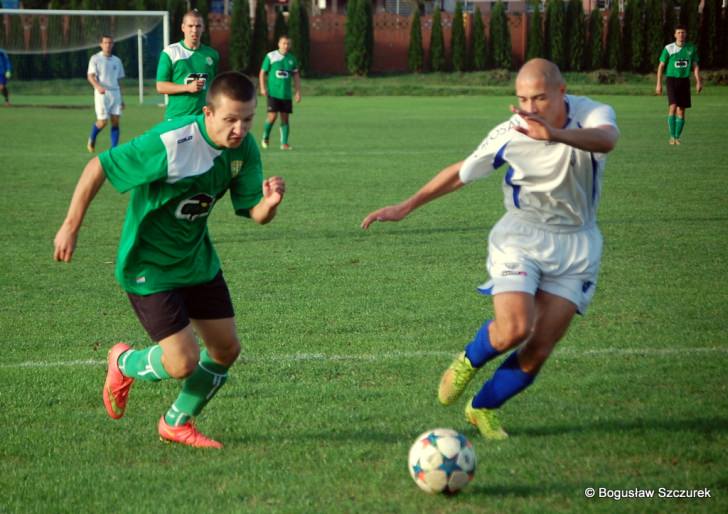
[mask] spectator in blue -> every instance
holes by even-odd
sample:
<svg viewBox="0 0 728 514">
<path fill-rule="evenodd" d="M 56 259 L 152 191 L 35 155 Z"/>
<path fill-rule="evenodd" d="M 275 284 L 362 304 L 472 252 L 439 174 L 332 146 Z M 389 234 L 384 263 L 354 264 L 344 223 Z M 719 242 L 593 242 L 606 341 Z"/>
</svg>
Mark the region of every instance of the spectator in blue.
<svg viewBox="0 0 728 514">
<path fill-rule="evenodd" d="M 8 88 L 7 87 L 7 81 L 11 78 L 12 74 L 12 66 L 9 57 L 7 53 L 4 49 L 0 48 L 0 91 L 4 97 L 6 106 L 10 105 Z"/>
</svg>

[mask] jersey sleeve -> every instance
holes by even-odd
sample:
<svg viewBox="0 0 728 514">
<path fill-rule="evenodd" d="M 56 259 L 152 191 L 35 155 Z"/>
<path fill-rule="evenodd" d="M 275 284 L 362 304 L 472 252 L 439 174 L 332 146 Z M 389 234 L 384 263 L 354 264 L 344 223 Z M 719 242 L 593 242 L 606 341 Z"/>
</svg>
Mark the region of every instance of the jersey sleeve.
<svg viewBox="0 0 728 514">
<path fill-rule="evenodd" d="M 245 146 L 243 154 L 243 167 L 237 175 L 232 181 L 230 188 L 231 198 L 236 214 L 247 217 L 250 217 L 249 210 L 259 203 L 263 196 L 262 189 L 263 178 L 262 167 L 259 150 L 252 135 L 248 134 L 246 137 Z"/>
<path fill-rule="evenodd" d="M 167 153 L 159 134 L 152 132 L 148 132 L 126 143 L 101 153 L 99 158 L 106 177 L 115 189 L 123 193 L 141 185 L 150 183 L 167 177 Z"/>
<path fill-rule="evenodd" d="M 614 110 L 611 106 L 604 104 L 595 104 L 585 115 L 581 124 L 583 128 L 594 128 L 607 125 L 617 128 L 616 118 L 616 114 Z"/>
<path fill-rule="evenodd" d="M 504 163 L 503 154 L 512 134 L 512 127 L 514 123 L 512 119 L 495 127 L 481 143 L 478 147 L 464 162 L 459 171 L 459 178 L 464 183 L 468 183 L 480 179 L 485 178 Z"/>
<path fill-rule="evenodd" d="M 667 50 L 667 47 L 664 47 L 660 55 L 659 61 L 665 64 L 669 61 L 669 54 Z"/>
<path fill-rule="evenodd" d="M 89 60 L 87 72 L 87 75 L 91 75 L 98 76 L 98 72 L 96 64 L 96 58 L 94 54 Z"/>
<path fill-rule="evenodd" d="M 266 73 L 270 71 L 271 67 L 271 63 L 268 55 L 266 55 L 261 66 L 261 69 Z"/>
<path fill-rule="evenodd" d="M 120 72 L 117 78 L 118 79 L 126 78 L 125 77 L 125 71 L 123 63 L 120 58 L 118 61 L 120 68 Z"/>
<path fill-rule="evenodd" d="M 173 82 L 173 69 L 171 60 L 168 54 L 163 51 L 160 56 L 157 69 L 156 78 L 156 82 Z"/>
</svg>

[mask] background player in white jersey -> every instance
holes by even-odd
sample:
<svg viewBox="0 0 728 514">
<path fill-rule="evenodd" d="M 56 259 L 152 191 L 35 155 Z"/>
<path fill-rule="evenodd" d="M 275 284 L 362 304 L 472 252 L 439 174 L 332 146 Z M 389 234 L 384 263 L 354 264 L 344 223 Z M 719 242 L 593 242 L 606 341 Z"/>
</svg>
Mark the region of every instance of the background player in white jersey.
<svg viewBox="0 0 728 514">
<path fill-rule="evenodd" d="M 87 74 L 87 79 L 94 89 L 94 101 L 96 116 L 96 120 L 92 126 L 87 142 L 87 151 L 94 153 L 97 136 L 111 118 L 111 148 L 115 147 L 119 144 L 120 130 L 119 122 L 124 105 L 120 88 L 119 80 L 125 77 L 123 64 L 117 56 L 112 55 L 113 39 L 110 35 L 102 35 L 100 42 L 101 51 L 90 57 Z"/>
<path fill-rule="evenodd" d="M 596 221 L 601 179 L 607 153 L 614 149 L 619 135 L 613 109 L 584 97 L 566 96 L 566 86 L 556 65 L 544 59 L 534 59 L 523 65 L 516 78 L 516 91 L 519 107 L 511 107 L 514 116 L 492 130 L 477 149 L 465 160 L 448 166 L 406 201 L 371 212 L 361 223 L 364 230 L 376 221 L 399 221 L 419 206 L 486 176 L 504 164 L 508 165 L 503 186 L 506 213 L 494 227 L 489 238 L 487 265 L 491 280 L 478 289 L 493 296 L 495 319 L 486 321 L 442 376 L 437 397 L 445 405 L 452 404 L 462 393 L 479 368 L 502 353 L 516 348 L 465 407 L 466 420 L 475 425 L 483 436 L 490 439 L 507 438 L 495 412 L 503 403 L 529 386 L 557 343 L 565 334 L 575 313 L 583 313 L 593 297 L 601 255 L 602 241 Z"/>
</svg>

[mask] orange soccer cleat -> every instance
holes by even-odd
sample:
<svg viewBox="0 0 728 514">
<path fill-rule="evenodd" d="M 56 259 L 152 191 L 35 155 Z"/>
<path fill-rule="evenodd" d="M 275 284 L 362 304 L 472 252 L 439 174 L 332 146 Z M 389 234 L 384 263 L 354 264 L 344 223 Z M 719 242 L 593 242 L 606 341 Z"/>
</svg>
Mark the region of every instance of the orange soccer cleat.
<svg viewBox="0 0 728 514">
<path fill-rule="evenodd" d="M 103 399 L 107 412 L 112 419 L 120 419 L 124 414 L 130 389 L 133 384 L 134 379 L 123 375 L 118 365 L 118 360 L 120 355 L 131 348 L 129 345 L 120 342 L 111 347 L 108 353 L 108 369 L 103 391 Z"/>
<path fill-rule="evenodd" d="M 167 424 L 163 415 L 159 420 L 158 429 L 161 440 L 168 442 L 173 442 L 198 448 L 214 448 L 219 449 L 223 447 L 221 443 L 207 437 L 199 432 L 191 420 L 180 426 L 174 427 Z"/>
</svg>

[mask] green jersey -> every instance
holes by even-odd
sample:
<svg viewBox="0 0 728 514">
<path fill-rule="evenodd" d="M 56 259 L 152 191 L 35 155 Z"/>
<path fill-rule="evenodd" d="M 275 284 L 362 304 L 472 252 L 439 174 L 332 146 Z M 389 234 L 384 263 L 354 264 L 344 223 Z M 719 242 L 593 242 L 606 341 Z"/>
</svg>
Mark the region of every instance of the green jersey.
<svg viewBox="0 0 728 514">
<path fill-rule="evenodd" d="M 660 62 L 665 63 L 666 67 L 665 77 L 684 78 L 689 78 L 693 65 L 697 65 L 699 61 L 697 50 L 694 44 L 690 43 L 686 43 L 681 47 L 674 42 L 665 46 L 660 57 Z"/>
<path fill-rule="evenodd" d="M 161 82 L 171 82 L 177 84 L 187 84 L 195 80 L 201 79 L 205 81 L 203 89 L 196 93 L 184 93 L 169 95 L 165 116 L 167 120 L 186 115 L 201 113 L 205 102 L 208 85 L 216 75 L 220 58 L 218 52 L 212 48 L 203 44 L 195 50 L 187 48 L 182 40 L 165 48 L 160 57 L 157 70 L 156 81 Z"/>
<path fill-rule="evenodd" d="M 208 234 L 207 219 L 214 205 L 230 189 L 232 205 L 238 215 L 249 216 L 249 212 L 262 198 L 262 169 L 259 151 L 253 136 L 249 133 L 238 148 L 228 149 L 216 146 L 207 134 L 203 115 L 184 117 L 162 123 L 131 141 L 102 153 L 99 158 L 106 177 L 119 192 L 132 191 L 119 245 L 115 277 L 127 292 L 144 295 L 207 282 L 213 279 L 220 269 L 220 262 Z"/>
<path fill-rule="evenodd" d="M 262 70 L 266 72 L 268 76 L 267 81 L 268 95 L 272 97 L 284 100 L 292 100 L 291 82 L 294 74 L 298 72 L 298 61 L 295 56 L 289 52 L 283 55 L 277 49 L 268 53 L 264 59 L 262 66 Z"/>
</svg>

